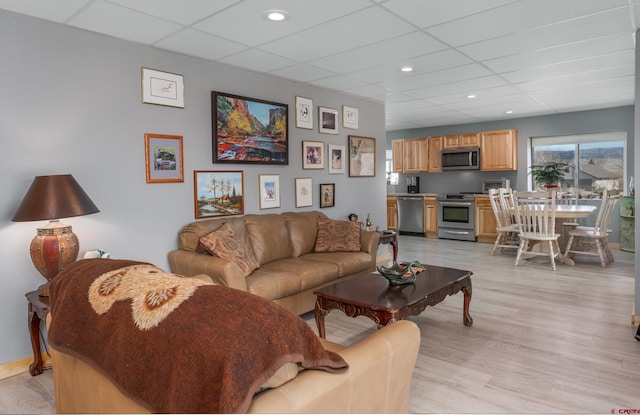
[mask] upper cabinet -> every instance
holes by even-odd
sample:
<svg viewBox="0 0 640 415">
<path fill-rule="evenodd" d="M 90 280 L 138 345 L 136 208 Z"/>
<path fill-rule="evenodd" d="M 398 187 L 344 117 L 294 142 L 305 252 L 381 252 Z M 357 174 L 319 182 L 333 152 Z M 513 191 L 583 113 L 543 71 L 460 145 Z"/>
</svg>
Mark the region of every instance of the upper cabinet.
<svg viewBox="0 0 640 415">
<path fill-rule="evenodd" d="M 405 139 L 403 151 L 404 154 L 403 167 L 405 173 L 422 172 L 428 171 L 428 164 L 429 160 L 428 156 L 429 152 L 429 144 L 427 138 L 419 138 L 415 139 Z"/>
<path fill-rule="evenodd" d="M 403 167 L 404 153 L 403 149 L 404 149 L 404 139 L 398 139 L 396 140 L 392 140 L 392 172 L 397 173 L 404 173 Z"/>
<path fill-rule="evenodd" d="M 517 134 L 516 130 L 511 129 L 509 130 L 490 131 L 481 133 L 480 150 L 480 170 L 486 171 L 517 170 Z"/>
<path fill-rule="evenodd" d="M 437 136 L 439 137 L 428 137 L 428 153 L 429 157 L 428 166 L 428 172 L 442 172 L 441 163 L 441 154 L 443 137 Z"/>
<path fill-rule="evenodd" d="M 442 149 L 450 149 L 470 147 L 480 147 L 480 133 L 465 133 L 467 134 L 447 135 L 442 137 L 443 144 L 442 145 Z"/>
</svg>

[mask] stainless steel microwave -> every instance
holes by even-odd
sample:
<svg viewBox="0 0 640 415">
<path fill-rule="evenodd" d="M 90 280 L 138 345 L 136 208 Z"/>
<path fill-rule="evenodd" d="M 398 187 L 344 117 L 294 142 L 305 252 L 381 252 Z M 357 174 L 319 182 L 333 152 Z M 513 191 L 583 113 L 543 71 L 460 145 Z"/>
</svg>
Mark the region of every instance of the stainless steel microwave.
<svg viewBox="0 0 640 415">
<path fill-rule="evenodd" d="M 442 170 L 477 170 L 480 166 L 480 155 L 479 148 L 475 147 L 471 148 L 465 148 L 442 150 L 441 153 L 441 162 Z"/>
</svg>

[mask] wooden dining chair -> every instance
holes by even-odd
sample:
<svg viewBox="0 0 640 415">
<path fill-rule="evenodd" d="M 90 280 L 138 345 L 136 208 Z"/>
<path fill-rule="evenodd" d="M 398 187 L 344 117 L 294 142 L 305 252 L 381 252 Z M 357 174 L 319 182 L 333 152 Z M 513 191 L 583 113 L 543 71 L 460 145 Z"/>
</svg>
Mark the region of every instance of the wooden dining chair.
<svg viewBox="0 0 640 415">
<path fill-rule="evenodd" d="M 496 229 L 497 235 L 491 254 L 493 256 L 498 248 L 501 248 L 501 251 L 506 248 L 511 249 L 517 249 L 519 245 L 518 238 L 519 226 L 511 221 L 511 213 L 509 209 L 504 209 L 501 199 L 501 189 L 489 189 L 489 198 L 496 221 Z"/>
<path fill-rule="evenodd" d="M 555 257 L 563 257 L 558 242 L 559 234 L 555 232 L 556 190 L 549 192 L 518 192 L 514 191 L 516 218 L 519 229 L 519 233 L 520 243 L 516 257 L 515 266 L 518 266 L 521 258 L 528 258 L 534 256 L 548 256 L 551 264 L 552 270 L 556 270 Z M 533 251 L 529 248 L 538 243 L 546 243 L 548 249 L 542 249 L 539 251 Z"/>
<path fill-rule="evenodd" d="M 599 256 L 602 267 L 606 269 L 607 263 L 614 263 L 614 258 L 608 243 L 608 237 L 612 230 L 609 228 L 611 220 L 618 202 L 619 198 L 609 196 L 606 188 L 602 195 L 602 199 L 594 227 L 584 226 L 578 226 L 569 232 L 569 238 L 564 255 L 568 257 L 574 258 L 576 254 Z"/>
<path fill-rule="evenodd" d="M 570 188 L 563 189 L 557 193 L 558 197 L 558 204 L 565 205 L 579 205 L 579 189 L 574 187 L 568 187 Z M 562 223 L 563 227 L 569 227 L 569 229 L 573 229 L 581 224 L 576 220 L 569 220 Z"/>
</svg>

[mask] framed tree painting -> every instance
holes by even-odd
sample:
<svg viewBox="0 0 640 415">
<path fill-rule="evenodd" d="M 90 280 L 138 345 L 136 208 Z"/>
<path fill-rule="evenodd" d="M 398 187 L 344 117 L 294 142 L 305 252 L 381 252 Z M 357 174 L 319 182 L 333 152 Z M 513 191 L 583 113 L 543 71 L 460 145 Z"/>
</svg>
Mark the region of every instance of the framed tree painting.
<svg viewBox="0 0 640 415">
<path fill-rule="evenodd" d="M 213 163 L 224 163 L 267 164 L 288 165 L 288 105 L 274 102 L 250 98 L 213 91 L 212 96 Z"/>
<path fill-rule="evenodd" d="M 376 147 L 375 138 L 363 137 L 350 135 L 348 139 L 349 165 L 349 177 L 375 177 L 375 161 Z"/>
<path fill-rule="evenodd" d="M 220 216 L 237 215 L 244 214 L 244 201 L 243 194 L 244 190 L 243 171 L 194 171 L 194 195 L 195 219 Z"/>
<path fill-rule="evenodd" d="M 183 182 L 183 137 L 181 136 L 154 134 L 146 133 L 145 139 L 146 182 L 151 183 Z"/>
</svg>

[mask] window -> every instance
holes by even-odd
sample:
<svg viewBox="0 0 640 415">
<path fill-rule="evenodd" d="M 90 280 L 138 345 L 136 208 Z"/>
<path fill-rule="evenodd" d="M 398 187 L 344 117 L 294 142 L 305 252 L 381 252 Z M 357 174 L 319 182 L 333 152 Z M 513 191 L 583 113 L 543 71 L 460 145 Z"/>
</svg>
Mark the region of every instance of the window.
<svg viewBox="0 0 640 415">
<path fill-rule="evenodd" d="M 399 185 L 399 173 L 393 173 L 392 150 L 386 150 L 386 179 L 387 185 Z"/>
<path fill-rule="evenodd" d="M 609 191 L 623 192 L 624 188 L 626 172 L 626 131 L 618 132 L 548 137 L 536 137 L 531 139 L 531 165 L 553 162 L 562 162 L 572 166 L 561 181 L 561 187 L 575 187 L 580 189 L 580 194 L 586 197 L 601 193 L 605 188 Z"/>
</svg>

